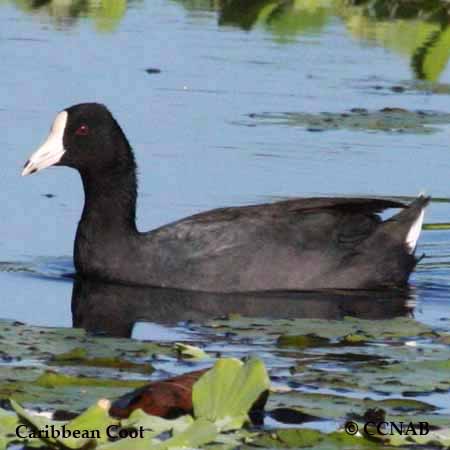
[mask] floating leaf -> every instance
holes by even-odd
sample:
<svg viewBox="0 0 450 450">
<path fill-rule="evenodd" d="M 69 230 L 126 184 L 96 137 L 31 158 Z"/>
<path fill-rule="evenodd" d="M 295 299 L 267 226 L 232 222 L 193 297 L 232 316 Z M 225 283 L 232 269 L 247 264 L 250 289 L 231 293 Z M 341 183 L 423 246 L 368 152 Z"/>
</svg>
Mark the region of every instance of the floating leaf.
<svg viewBox="0 0 450 450">
<path fill-rule="evenodd" d="M 241 428 L 248 419 L 248 413 L 253 405 L 263 393 L 269 389 L 270 381 L 264 365 L 259 359 L 253 358 L 244 364 L 238 359 L 219 359 L 211 370 L 207 372 L 194 384 L 192 396 L 193 400 L 194 414 L 196 418 L 205 418 L 216 424 L 221 431 Z"/>
<path fill-rule="evenodd" d="M 269 434 L 260 435 L 254 442 L 256 445 L 269 448 L 301 448 L 319 450 L 374 450 L 375 444 L 373 442 L 361 437 L 353 436 L 349 435 L 344 432 L 335 432 L 327 434 L 321 432 L 313 429 L 303 428 L 301 429 L 283 429 L 277 430 Z"/>
<path fill-rule="evenodd" d="M 381 437 L 383 441 L 391 445 L 398 446 L 404 446 L 413 444 L 424 445 L 433 445 L 434 448 L 437 445 L 442 448 L 450 448 L 450 428 L 448 428 L 437 430 L 432 430 L 420 436 L 419 426 L 417 424 L 415 432 L 409 432 L 408 434 L 394 433 L 391 435 Z"/>
<path fill-rule="evenodd" d="M 102 445 L 97 449 L 102 450 L 164 450 L 184 448 L 198 448 L 214 440 L 218 433 L 216 426 L 210 422 L 204 419 L 198 419 L 182 431 L 174 435 L 170 438 L 164 441 L 150 440 L 146 433 L 143 438 L 126 438 L 115 442 Z M 149 421 L 154 420 L 150 418 Z"/>
<path fill-rule="evenodd" d="M 12 399 L 10 399 L 11 406 L 20 418 L 24 421 L 31 426 L 31 428 L 37 431 L 47 429 L 53 426 L 59 429 L 67 422 L 62 422 L 54 421 L 40 415 L 32 414 L 27 411 L 20 405 Z M 56 439 L 51 436 L 43 440 L 52 444 L 56 444 Z"/>
<path fill-rule="evenodd" d="M 98 450 L 151 450 L 159 441 L 147 439 L 139 438 L 126 438 L 104 444 L 97 447 Z"/>
<path fill-rule="evenodd" d="M 273 320 L 257 318 L 242 317 L 237 319 L 209 321 L 209 326 L 213 327 L 216 332 L 220 330 L 233 332 L 246 337 L 252 336 L 257 337 L 264 335 L 270 330 L 271 335 L 295 336 L 312 334 L 326 339 L 341 339 L 350 334 L 361 334 L 372 340 L 382 340 L 387 337 L 396 338 L 418 336 L 432 329 L 415 320 L 403 317 L 387 320 L 366 320 L 350 317 L 346 317 L 342 320 L 300 319 Z"/>
<path fill-rule="evenodd" d="M 135 387 L 139 387 L 145 384 L 145 381 L 111 379 L 99 378 L 80 377 L 63 374 L 51 371 L 47 371 L 39 377 L 34 383 L 39 386 L 51 388 L 62 386 L 68 387 L 71 386 L 88 386 L 111 387 L 127 387 L 131 388 Z"/>
<path fill-rule="evenodd" d="M 441 223 L 432 223 L 424 224 L 422 228 L 425 230 L 433 230 L 431 231 L 438 230 L 449 230 L 450 228 L 450 223 L 446 223 L 445 222 Z"/>
<path fill-rule="evenodd" d="M 201 349 L 197 347 L 190 345 L 182 343 L 174 343 L 174 347 L 180 357 L 187 359 L 200 360 L 209 358 L 209 355 Z"/>
<path fill-rule="evenodd" d="M 277 344 L 280 346 L 291 346 L 303 348 L 304 347 L 320 347 L 325 346 L 330 344 L 330 340 L 312 333 L 304 335 L 283 335 L 278 338 Z"/>
<path fill-rule="evenodd" d="M 347 334 L 349 335 L 344 336 L 342 342 L 346 344 L 353 345 L 359 345 L 363 344 L 369 340 L 369 338 L 368 337 L 361 334 Z"/>
<path fill-rule="evenodd" d="M 107 442 L 108 438 L 106 430 L 110 426 L 118 422 L 109 416 L 110 401 L 102 399 L 67 424 L 66 428 L 71 431 L 79 430 L 94 431 L 100 435 L 96 440 L 97 443 Z M 57 440 L 66 447 L 73 448 L 80 448 L 87 443 L 85 439 L 61 439 Z"/>
<path fill-rule="evenodd" d="M 85 412 L 69 422 L 62 422 L 50 420 L 38 415 L 29 413 L 17 403 L 11 399 L 11 405 L 16 412 L 26 423 L 30 424 L 33 430 L 37 433 L 41 430 L 54 430 L 49 437 L 42 438 L 43 442 L 48 442 L 52 444 L 59 444 L 67 448 L 74 449 L 79 449 L 93 442 L 106 442 L 108 438 L 106 430 L 109 426 L 118 423 L 108 415 L 110 404 L 108 400 L 100 400 L 94 405 L 87 409 Z M 78 432 L 79 436 L 75 436 Z"/>
<path fill-rule="evenodd" d="M 141 373 L 151 374 L 154 370 L 150 364 L 142 364 L 129 361 L 116 357 L 104 357 L 88 358 L 87 353 L 85 349 L 76 348 L 68 352 L 61 354 L 55 356 L 50 363 L 52 365 L 65 366 L 69 366 L 73 365 L 89 367 L 98 367 L 111 368 L 121 370 L 128 370 Z"/>
<path fill-rule="evenodd" d="M 114 402 L 111 409 L 111 413 L 115 416 L 122 418 L 128 418 L 133 411 L 140 409 L 149 415 L 169 418 L 192 413 L 192 386 L 208 369 L 190 372 L 169 379 L 153 381 L 140 388 L 132 392 L 128 392 Z"/>
<path fill-rule="evenodd" d="M 16 429 L 19 424 L 19 420 L 17 415 L 5 410 L 0 408 L 0 450 L 6 449 L 10 442 L 18 441 L 16 434 Z"/>
<path fill-rule="evenodd" d="M 436 426 L 444 425 L 450 422 L 450 415 L 439 414 L 439 410 L 432 404 L 412 398 L 389 398 L 381 400 L 374 400 L 366 398 L 355 398 L 344 395 L 336 395 L 321 393 L 313 393 L 293 391 L 289 393 L 273 393 L 269 398 L 267 406 L 268 411 L 277 411 L 281 408 L 323 419 L 344 419 L 350 417 L 363 417 L 367 410 L 383 410 L 386 414 L 387 420 L 396 422 L 426 421 Z M 284 421 L 279 415 L 279 421 Z"/>
<path fill-rule="evenodd" d="M 358 131 L 399 132 L 421 134 L 440 131 L 435 125 L 445 125 L 450 123 L 450 114 L 434 111 L 411 111 L 400 108 L 386 108 L 376 111 L 371 111 L 359 108 L 354 109 L 341 113 L 330 113 L 326 112 L 317 114 L 300 112 L 264 113 L 254 113 L 249 115 L 250 119 L 256 120 L 259 125 L 285 125 L 305 128 L 309 131 L 325 131 L 343 129 Z"/>
<path fill-rule="evenodd" d="M 86 359 L 87 355 L 87 350 L 84 348 L 78 347 L 76 347 L 68 351 L 54 356 L 53 360 L 56 361 L 61 362 Z"/>
<path fill-rule="evenodd" d="M 215 424 L 212 423 L 205 419 L 199 418 L 184 431 L 177 434 L 171 438 L 157 445 L 150 447 L 153 450 L 162 450 L 178 448 L 198 448 L 213 441 L 216 437 L 218 433 L 218 429 Z"/>
<path fill-rule="evenodd" d="M 151 433 L 145 433 L 148 437 L 156 436 L 165 431 L 174 431 L 176 434 L 183 431 L 193 424 L 194 420 L 191 415 L 185 415 L 176 419 L 170 420 L 147 414 L 139 408 L 133 412 L 128 419 L 121 420 L 122 427 L 127 428 L 137 428 L 141 427 L 147 430 L 151 431 Z"/>
</svg>

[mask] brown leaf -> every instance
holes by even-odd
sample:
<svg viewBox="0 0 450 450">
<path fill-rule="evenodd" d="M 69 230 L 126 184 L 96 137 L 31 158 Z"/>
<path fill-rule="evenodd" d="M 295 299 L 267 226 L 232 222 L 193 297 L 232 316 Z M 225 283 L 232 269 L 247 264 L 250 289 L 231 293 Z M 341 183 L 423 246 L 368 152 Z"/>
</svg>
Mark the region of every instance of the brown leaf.
<svg viewBox="0 0 450 450">
<path fill-rule="evenodd" d="M 148 414 L 158 416 L 169 419 L 173 419 L 182 415 L 192 413 L 192 389 L 193 385 L 208 369 L 202 369 L 164 380 L 152 382 L 121 397 L 114 402 L 110 410 L 111 415 L 121 418 L 128 418 L 131 413 L 137 409 L 141 409 Z"/>
</svg>

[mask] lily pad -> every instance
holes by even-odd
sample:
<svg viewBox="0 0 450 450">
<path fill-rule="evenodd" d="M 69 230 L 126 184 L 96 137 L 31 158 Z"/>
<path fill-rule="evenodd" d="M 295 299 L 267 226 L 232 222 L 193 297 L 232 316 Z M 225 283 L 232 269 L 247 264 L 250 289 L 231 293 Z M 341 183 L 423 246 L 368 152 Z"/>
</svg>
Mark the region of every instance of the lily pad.
<svg viewBox="0 0 450 450">
<path fill-rule="evenodd" d="M 38 386 L 49 388 L 62 387 L 77 387 L 84 386 L 107 387 L 117 387 L 136 388 L 144 385 L 146 381 L 132 380 L 120 380 L 116 379 L 94 378 L 71 376 L 51 371 L 47 371 L 41 375 L 34 383 Z"/>
<path fill-rule="evenodd" d="M 376 444 L 362 437 L 354 436 L 349 435 L 343 432 L 336 432 L 328 434 L 312 429 L 303 428 L 301 429 L 283 429 L 277 430 L 269 434 L 262 435 L 255 440 L 255 444 L 262 447 L 271 448 L 296 448 L 320 450 L 373 450 Z"/>
<path fill-rule="evenodd" d="M 418 134 L 431 133 L 441 130 L 437 125 L 450 124 L 450 114 L 436 111 L 412 111 L 394 107 L 387 107 L 380 110 L 370 111 L 363 108 L 355 108 L 342 113 L 333 113 L 325 112 L 316 114 L 299 112 L 269 113 L 269 112 L 250 114 L 249 117 L 260 125 L 285 125 L 305 128 L 309 131 L 324 131 L 344 129 L 359 131 L 397 132 Z"/>
<path fill-rule="evenodd" d="M 282 347 L 285 346 L 292 346 L 301 348 L 310 347 L 321 347 L 325 346 L 330 345 L 330 340 L 327 338 L 319 336 L 313 333 L 303 335 L 283 335 L 278 338 L 278 345 Z"/>
<path fill-rule="evenodd" d="M 270 337 L 275 340 L 279 336 L 313 335 L 322 338 L 337 340 L 344 340 L 347 335 L 361 335 L 373 341 L 410 339 L 433 331 L 428 327 L 415 320 L 401 317 L 390 320 L 364 320 L 351 317 L 346 317 L 342 320 L 302 319 L 283 319 L 277 320 L 243 317 L 210 321 L 207 325 L 213 328 L 215 333 L 233 331 L 241 336 Z M 270 335 L 266 332 L 270 330 Z"/>
<path fill-rule="evenodd" d="M 264 365 L 260 359 L 252 359 L 244 364 L 236 359 L 219 359 L 211 370 L 207 372 L 194 384 L 192 395 L 195 418 L 205 418 L 216 424 L 221 431 L 241 428 L 243 424 L 249 420 L 248 414 L 252 406 L 258 399 L 263 392 L 269 389 L 270 381 Z"/>
<path fill-rule="evenodd" d="M 53 328 L 29 326 L 22 324 L 17 324 L 11 321 L 0 320 L 0 342 L 3 354 L 12 359 L 21 359 L 46 360 L 57 359 L 57 355 L 62 355 L 62 360 L 81 355 L 84 358 L 104 358 L 128 356 L 132 358 L 150 357 L 155 354 L 173 354 L 172 350 L 167 344 L 163 345 L 118 338 L 91 337 L 84 330 L 73 328 Z"/>
<path fill-rule="evenodd" d="M 36 434 L 35 438 L 41 438 L 43 442 L 47 442 L 54 445 L 59 445 L 71 449 L 79 449 L 93 443 L 101 443 L 108 441 L 107 428 L 117 422 L 109 416 L 108 412 L 110 406 L 110 402 L 106 400 L 101 400 L 70 422 L 59 422 L 47 419 L 41 416 L 29 413 L 13 400 L 11 400 L 11 405 L 22 420 L 31 427 L 32 431 L 30 433 Z M 43 431 L 48 429 L 52 431 L 50 435 L 41 437 Z"/>
<path fill-rule="evenodd" d="M 444 426 L 450 422 L 450 414 L 439 414 L 437 407 L 429 403 L 417 399 L 396 397 L 377 400 L 366 398 L 351 397 L 347 395 L 337 395 L 329 394 L 292 391 L 287 393 L 276 393 L 271 395 L 268 402 L 267 409 L 272 410 L 276 408 L 289 408 L 302 413 L 324 419 L 362 419 L 367 410 L 383 410 L 386 414 L 386 420 L 397 422 L 426 421 L 435 426 Z"/>
<path fill-rule="evenodd" d="M 16 434 L 16 429 L 19 424 L 19 419 L 17 415 L 4 410 L 0 408 L 0 450 L 6 449 L 9 443 L 18 441 Z"/>
<path fill-rule="evenodd" d="M 383 409 L 390 420 L 424 420 L 444 430 L 450 419 L 447 410 L 440 409 L 449 393 L 449 372 L 450 348 L 447 344 L 448 332 L 443 331 L 445 322 L 438 331 L 411 318 L 384 320 L 366 320 L 347 318 L 341 320 L 287 319 L 281 320 L 250 318 L 233 315 L 224 319 L 210 321 L 206 324 L 188 323 L 194 337 L 192 346 L 200 345 L 207 355 L 222 354 L 240 358 L 248 354 L 259 354 L 269 368 L 275 388 L 265 411 L 293 411 L 314 418 L 324 419 L 313 426 L 323 427 L 336 426 L 349 418 L 361 418 L 370 409 Z M 81 411 L 96 398 L 117 398 L 130 390 L 122 380 L 140 384 L 154 382 L 206 367 L 202 362 L 177 357 L 172 343 L 161 344 L 90 336 L 78 330 L 47 329 L 0 321 L 0 338 L 9 352 L 0 368 L 0 398 L 13 398 L 35 409 Z M 204 418 L 220 431 L 245 424 L 250 400 L 247 396 L 245 383 L 236 383 L 239 377 L 218 375 L 219 382 L 212 380 L 205 384 L 210 394 L 204 394 Z M 204 447 L 220 449 L 242 447 L 253 443 L 275 447 L 309 445 L 319 448 L 358 448 L 367 444 L 362 438 L 344 442 L 345 432 L 330 436 L 319 431 L 316 444 L 311 444 L 306 438 L 298 441 L 297 431 L 268 429 L 255 433 L 245 429 L 218 434 Z M 149 432 L 148 439 L 102 444 L 116 448 L 148 448 L 154 445 L 172 445 L 168 441 L 187 429 L 171 425 L 162 435 Z M 100 362 L 109 360 L 131 362 L 137 365 L 125 370 L 119 367 L 83 364 L 90 360 Z M 139 368 L 150 363 L 157 369 L 150 379 Z M 211 386 L 218 386 L 219 401 L 213 400 Z M 232 406 L 234 419 L 221 407 L 228 403 Z M 260 384 L 258 376 L 249 384 L 250 391 Z M 239 393 L 246 399 L 244 406 L 234 409 L 240 402 Z M 267 420 L 266 426 L 283 417 L 279 415 Z M 302 345 L 292 345 L 299 336 L 303 340 Z M 231 363 L 242 368 L 239 359 Z M 109 387 L 101 381 L 114 381 Z M 213 435 L 208 424 L 206 434 Z M 135 426 L 146 417 L 136 419 Z M 123 426 L 133 426 L 124 420 Z"/>
<path fill-rule="evenodd" d="M 198 347 L 178 342 L 173 345 L 178 354 L 181 358 L 197 360 L 207 359 L 209 358 L 208 354 Z"/>
<path fill-rule="evenodd" d="M 404 435 L 400 434 L 393 434 L 392 436 L 388 436 L 388 438 L 383 437 L 383 441 L 393 446 L 407 446 L 416 444 L 417 445 L 423 445 L 438 446 L 442 448 L 450 448 L 450 428 L 445 428 L 447 429 L 432 430 L 427 433 L 423 435 L 417 434 Z"/>
<path fill-rule="evenodd" d="M 123 394 L 132 387 L 142 386 L 153 369 L 148 359 L 154 359 L 154 355 L 168 355 L 177 356 L 167 343 L 162 345 L 123 339 L 90 336 L 83 330 L 77 329 L 35 327 L 0 319 L 0 336 L 1 356 L 6 364 L 0 364 L 0 397 L 5 399 L 12 397 L 25 404 L 36 404 L 45 408 L 52 406 L 81 412 L 92 403 L 92 399 L 106 397 L 112 398 Z M 50 367 L 58 366 L 58 372 L 49 371 Z"/>
<path fill-rule="evenodd" d="M 358 370 L 352 373 L 346 371 L 343 373 L 326 371 L 326 367 L 316 367 L 305 372 L 303 366 L 299 366 L 296 379 L 307 385 L 311 384 L 338 391 L 342 389 L 363 392 L 373 391 L 379 394 L 393 395 L 424 395 L 436 392 L 450 391 L 450 379 L 448 375 L 450 368 L 450 363 L 448 359 L 442 360 L 432 360 L 391 363 L 386 363 L 381 365 L 365 364 L 358 365 Z M 392 355 L 396 355 L 393 350 Z"/>
<path fill-rule="evenodd" d="M 183 431 L 193 424 L 194 420 L 191 415 L 185 415 L 173 420 L 165 419 L 160 417 L 149 415 L 144 412 L 140 409 L 138 409 L 131 414 L 129 418 L 121 421 L 122 428 L 137 428 L 142 427 L 150 432 L 145 435 L 150 437 L 160 435 L 162 432 L 171 431 L 178 433 Z"/>
<path fill-rule="evenodd" d="M 56 355 L 50 362 L 49 365 L 62 366 L 74 366 L 97 367 L 111 368 L 119 370 L 127 370 L 142 373 L 151 374 L 154 370 L 150 364 L 137 363 L 116 357 L 99 357 L 89 358 L 85 349 L 81 348 L 75 348 L 68 352 Z"/>
<path fill-rule="evenodd" d="M 449 230 L 450 228 L 450 223 L 431 223 L 427 224 L 424 224 L 422 228 L 425 230 L 433 230 L 431 231 L 438 230 Z"/>
</svg>

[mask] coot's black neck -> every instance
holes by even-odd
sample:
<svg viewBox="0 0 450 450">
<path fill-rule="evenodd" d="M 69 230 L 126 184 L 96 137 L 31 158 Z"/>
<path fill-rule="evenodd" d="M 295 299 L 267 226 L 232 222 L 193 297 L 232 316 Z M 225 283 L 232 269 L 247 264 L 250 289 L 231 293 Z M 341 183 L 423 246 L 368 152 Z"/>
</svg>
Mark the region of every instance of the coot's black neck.
<svg viewBox="0 0 450 450">
<path fill-rule="evenodd" d="M 121 233 L 123 237 L 126 233 L 136 233 L 137 231 L 135 222 L 137 189 L 136 169 L 134 159 L 131 154 L 131 159 L 124 164 L 123 163 L 116 167 L 101 172 L 95 171 L 95 174 L 88 171 L 80 171 L 84 188 L 85 198 L 85 202 L 80 224 L 81 225 L 95 228 L 97 230 L 106 230 Z"/>
</svg>

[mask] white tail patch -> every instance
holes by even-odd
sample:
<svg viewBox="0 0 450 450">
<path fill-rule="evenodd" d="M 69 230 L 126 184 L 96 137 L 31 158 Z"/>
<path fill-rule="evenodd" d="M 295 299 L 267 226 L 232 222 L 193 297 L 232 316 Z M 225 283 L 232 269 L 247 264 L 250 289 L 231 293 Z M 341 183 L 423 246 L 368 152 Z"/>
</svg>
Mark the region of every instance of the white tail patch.
<svg viewBox="0 0 450 450">
<path fill-rule="evenodd" d="M 420 234 L 421 233 L 425 210 L 423 208 L 417 218 L 412 225 L 406 237 L 405 243 L 407 250 L 411 255 L 415 251 Z"/>
</svg>

